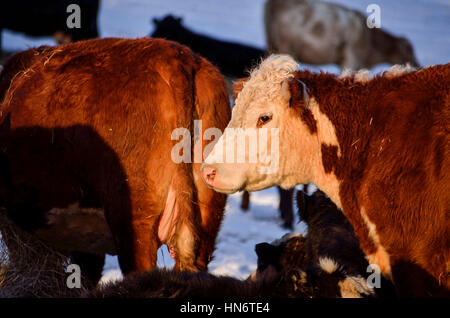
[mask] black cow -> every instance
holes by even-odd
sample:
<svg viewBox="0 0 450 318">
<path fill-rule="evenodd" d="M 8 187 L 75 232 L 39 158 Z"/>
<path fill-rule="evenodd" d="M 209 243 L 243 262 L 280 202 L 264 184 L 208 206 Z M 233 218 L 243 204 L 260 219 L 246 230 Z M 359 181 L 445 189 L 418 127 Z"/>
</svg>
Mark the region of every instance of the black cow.
<svg viewBox="0 0 450 318">
<path fill-rule="evenodd" d="M 306 195 L 301 191 L 297 192 L 297 202 L 300 219 L 308 224 L 308 231 L 306 236 L 297 234 L 289 234 L 271 243 L 260 243 L 255 246 L 255 250 L 258 256 L 258 266 L 256 271 L 248 278 L 253 281 L 264 281 L 271 277 L 275 277 L 280 273 L 292 268 L 300 269 L 305 272 L 303 279 L 302 286 L 309 285 L 313 286 L 313 295 L 323 297 L 364 297 L 368 296 L 395 297 L 395 291 L 391 282 L 380 276 L 380 288 L 373 288 L 367 284 L 367 278 L 374 273 L 375 268 L 368 268 L 369 264 L 359 246 L 359 242 L 350 223 L 343 214 L 329 198 L 322 191 L 317 191 L 310 196 Z M 370 282 L 376 283 L 375 279 Z"/>
<path fill-rule="evenodd" d="M 168 15 L 159 20 L 154 18 L 155 29 L 151 36 L 157 38 L 164 38 L 170 40 L 176 41 L 189 47 L 195 52 L 206 58 L 219 68 L 221 72 L 227 76 L 237 78 L 244 77 L 248 75 L 247 71 L 255 65 L 266 55 L 266 51 L 253 47 L 241 44 L 225 41 L 215 39 L 211 37 L 195 33 L 182 25 L 182 19 L 171 15 Z"/>
</svg>

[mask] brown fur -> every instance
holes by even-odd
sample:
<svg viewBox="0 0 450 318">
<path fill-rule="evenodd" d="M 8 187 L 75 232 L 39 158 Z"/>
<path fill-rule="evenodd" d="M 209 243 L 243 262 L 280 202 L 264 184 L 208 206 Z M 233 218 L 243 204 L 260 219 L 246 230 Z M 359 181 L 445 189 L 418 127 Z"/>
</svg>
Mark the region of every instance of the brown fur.
<svg viewBox="0 0 450 318">
<path fill-rule="evenodd" d="M 41 227 L 39 220 L 53 208 L 64 208 L 79 201 L 81 207 L 102 208 L 112 233 L 121 268 L 125 272 L 148 270 L 156 265 L 156 250 L 163 243 L 176 247 L 176 267 L 192 270 L 205 270 L 214 250 L 215 240 L 222 218 L 226 197 L 207 188 L 198 178 L 199 164 L 175 164 L 170 157 L 171 149 L 176 142 L 170 140 L 173 128 L 184 127 L 193 132 L 193 119 L 203 119 L 203 130 L 212 127 L 224 129 L 231 116 L 225 84 L 221 75 L 211 64 L 185 47 L 169 41 L 152 39 L 104 39 L 86 41 L 60 46 L 35 57 L 25 72 L 14 78 L 1 105 L 1 121 L 4 127 L 0 134 L 2 170 L 0 188 L 0 202 L 8 208 L 10 217 L 32 230 Z M 172 236 L 165 242 L 160 241 L 157 235 L 159 221 L 171 184 L 176 192 L 176 203 L 179 213 Z M 186 234 L 194 243 L 191 250 L 183 249 L 186 238 Z"/>
<path fill-rule="evenodd" d="M 262 174 L 257 164 L 219 163 L 220 153 L 215 150 L 224 144 L 220 140 L 206 160 L 203 172 L 214 171 L 212 180 L 205 172 L 204 180 L 218 192 L 232 193 L 241 189 L 254 191 L 277 185 L 287 188 L 300 183 L 313 182 L 341 209 L 353 226 L 363 251 L 371 264 L 377 264 L 385 275 L 393 279 L 400 296 L 435 296 L 448 295 L 450 287 L 449 270 L 450 256 L 449 213 L 449 176 L 450 64 L 427 67 L 416 71 L 400 71 L 398 68 L 364 81 L 357 76 L 340 77 L 327 73 L 314 74 L 308 71 L 296 71 L 298 65 L 291 57 L 284 55 L 272 55 L 253 71 L 237 97 L 229 127 L 253 127 L 258 117 L 270 112 L 274 117 L 264 127 L 279 129 L 279 166 L 274 174 Z M 311 129 L 311 119 L 304 116 L 306 110 L 311 111 L 317 131 Z M 260 155 L 268 148 L 261 147 Z"/>
<path fill-rule="evenodd" d="M 329 74 L 313 74 L 307 71 L 297 71 L 294 78 L 305 82 L 320 108 L 333 124 L 341 151 L 340 157 L 336 146 L 322 145 L 322 162 L 325 172 L 335 174 L 340 182 L 339 195 L 343 210 L 353 226 L 366 256 L 377 252 L 377 244 L 371 236 L 367 225 L 363 219 L 361 209 L 375 226 L 379 241 L 389 256 L 393 279 L 400 294 L 405 296 L 430 296 L 449 295 L 450 282 L 448 267 L 450 256 L 449 212 L 450 200 L 448 194 L 450 175 L 449 157 L 450 153 L 449 131 L 450 113 L 450 64 L 430 67 L 396 77 L 378 76 L 367 82 L 358 82 L 351 78 L 341 79 Z"/>
</svg>

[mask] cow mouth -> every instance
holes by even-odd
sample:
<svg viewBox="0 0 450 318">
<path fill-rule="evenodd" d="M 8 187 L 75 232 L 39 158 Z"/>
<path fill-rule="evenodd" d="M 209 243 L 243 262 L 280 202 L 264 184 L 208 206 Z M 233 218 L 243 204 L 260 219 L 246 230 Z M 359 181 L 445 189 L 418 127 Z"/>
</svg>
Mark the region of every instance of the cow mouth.
<svg viewBox="0 0 450 318">
<path fill-rule="evenodd" d="M 240 185 L 242 186 L 231 188 L 219 187 L 207 184 L 206 184 L 208 188 L 212 189 L 217 192 L 227 194 L 231 194 L 242 191 L 245 191 L 247 186 L 247 182 L 245 182 Z"/>
<path fill-rule="evenodd" d="M 244 190 L 239 188 L 232 189 L 222 188 L 218 188 L 211 186 L 207 186 L 217 192 L 227 194 L 232 194 L 242 190 Z"/>
</svg>

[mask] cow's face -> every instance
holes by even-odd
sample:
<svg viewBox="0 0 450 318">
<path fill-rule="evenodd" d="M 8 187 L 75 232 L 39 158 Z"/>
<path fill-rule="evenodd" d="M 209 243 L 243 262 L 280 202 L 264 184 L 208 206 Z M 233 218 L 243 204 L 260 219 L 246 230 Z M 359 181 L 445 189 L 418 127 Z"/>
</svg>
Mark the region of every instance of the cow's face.
<svg viewBox="0 0 450 318">
<path fill-rule="evenodd" d="M 276 282 L 283 282 L 284 292 L 291 297 L 315 297 L 323 298 L 336 297 L 351 298 L 370 297 L 374 296 L 374 292 L 373 288 L 369 287 L 365 278 L 359 275 L 355 276 L 346 273 L 344 269 L 337 261 L 327 257 L 312 258 L 311 254 L 308 250 L 310 243 L 309 238 L 300 234 L 290 233 L 271 243 L 261 243 L 254 246 L 258 257 L 257 269 L 246 279 L 252 282 L 270 284 Z"/>
<path fill-rule="evenodd" d="M 255 245 L 255 251 L 258 257 L 257 268 L 247 279 L 254 282 L 270 282 L 276 280 L 283 271 L 286 271 L 291 268 L 304 268 L 306 251 L 305 242 L 305 238 L 302 234 L 290 233 L 285 235 L 281 238 L 270 243 L 265 242 Z"/>
<path fill-rule="evenodd" d="M 301 149 L 308 149 L 306 135 L 307 129 L 298 129 L 305 126 L 299 118 L 297 109 L 291 105 L 293 89 L 296 92 L 295 100 L 307 100 L 307 89 L 304 84 L 293 78 L 297 65 L 293 59 L 287 56 L 272 56 L 262 62 L 258 69 L 253 71 L 248 79 L 243 80 L 235 85 L 235 105 L 232 112 L 232 117 L 224 133 L 206 159 L 202 169 L 203 180 L 211 187 L 220 192 L 231 193 L 241 190 L 255 191 L 275 185 L 280 185 L 287 188 L 299 183 L 308 183 L 308 172 L 302 168 L 297 155 Z M 240 149 L 246 154 L 239 157 Z M 309 149 L 303 154 L 307 155 Z"/>
<path fill-rule="evenodd" d="M 182 19 L 179 17 L 175 17 L 171 15 L 167 15 L 162 19 L 159 20 L 155 18 L 152 20 L 155 26 L 155 30 L 151 35 L 152 38 L 163 38 L 176 41 L 176 40 L 181 41 L 181 38 L 184 34 L 184 29 L 182 25 Z"/>
</svg>

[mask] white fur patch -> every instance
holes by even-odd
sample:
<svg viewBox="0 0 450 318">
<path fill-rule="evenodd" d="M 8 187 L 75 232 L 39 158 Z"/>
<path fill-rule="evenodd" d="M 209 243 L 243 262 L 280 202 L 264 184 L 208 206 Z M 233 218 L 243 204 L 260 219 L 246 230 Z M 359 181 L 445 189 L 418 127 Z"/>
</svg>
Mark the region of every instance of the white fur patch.
<svg viewBox="0 0 450 318">
<path fill-rule="evenodd" d="M 369 82 L 372 78 L 371 73 L 368 69 L 363 69 L 356 71 L 349 69 L 344 69 L 339 77 L 340 79 L 349 78 L 353 78 L 357 82 Z M 383 76 L 387 78 L 392 78 L 406 74 L 416 71 L 416 68 L 407 63 L 406 65 L 402 65 L 398 64 L 391 66 L 388 70 L 383 73 Z"/>
<path fill-rule="evenodd" d="M 369 236 L 375 245 L 377 249 L 375 253 L 366 256 L 370 264 L 375 264 L 379 266 L 383 274 L 391 278 L 391 272 L 390 259 L 389 255 L 385 249 L 381 244 L 378 234 L 376 230 L 376 225 L 370 221 L 366 213 L 364 208 L 361 208 L 361 215 L 369 231 Z"/>
<path fill-rule="evenodd" d="M 347 68 L 342 71 L 340 76 L 338 77 L 341 78 L 353 78 L 355 81 L 360 82 L 367 82 L 371 80 L 371 73 L 370 71 L 366 69 L 362 69 L 357 71 L 353 71 L 353 70 Z"/>
<path fill-rule="evenodd" d="M 320 257 L 319 260 L 319 265 L 321 269 L 330 274 L 331 274 L 339 269 L 339 265 L 332 259 L 327 257 Z"/>
<path fill-rule="evenodd" d="M 368 287 L 366 279 L 360 276 L 349 276 L 344 280 L 339 282 L 338 285 L 340 289 L 342 299 L 343 298 L 360 298 L 363 296 L 367 296 L 374 295 L 374 291 L 372 287 Z"/>
<path fill-rule="evenodd" d="M 341 148 L 337 138 L 336 131 L 334 126 L 330 120 L 325 114 L 320 111 L 319 105 L 313 96 L 312 98 L 311 96 L 308 106 L 312 113 L 317 123 L 317 130 L 319 141 L 324 144 L 331 146 L 336 146 L 338 149 L 337 155 L 340 157 L 342 153 L 341 152 Z"/>
<path fill-rule="evenodd" d="M 318 104 L 314 97 L 310 97 L 308 106 L 312 113 L 317 123 L 317 138 L 319 142 L 319 147 L 316 151 L 321 151 L 320 144 L 324 144 L 328 146 L 337 146 L 337 154 L 338 158 L 342 156 L 342 150 L 337 138 L 335 127 L 327 116 L 321 112 Z M 340 183 L 335 174 L 325 172 L 320 156 L 317 164 L 317 171 L 313 183 L 328 195 L 333 202 L 342 210 L 342 207 L 339 192 Z"/>
<path fill-rule="evenodd" d="M 391 78 L 403 75 L 409 73 L 413 72 L 417 69 L 413 67 L 408 63 L 406 65 L 402 65 L 396 64 L 398 65 L 393 65 L 389 70 L 384 73 L 384 76 L 388 78 Z"/>
</svg>

